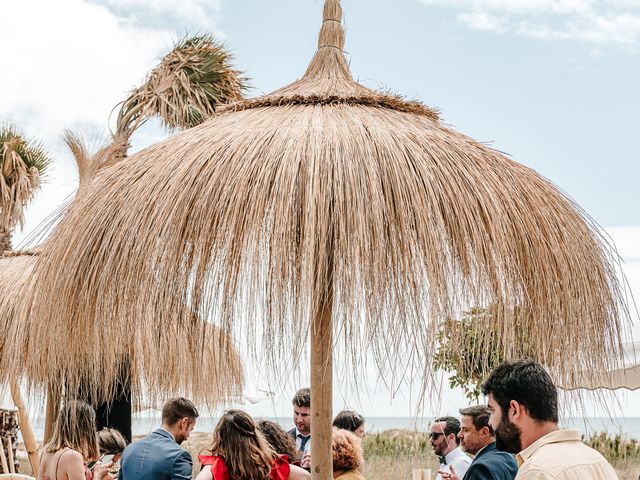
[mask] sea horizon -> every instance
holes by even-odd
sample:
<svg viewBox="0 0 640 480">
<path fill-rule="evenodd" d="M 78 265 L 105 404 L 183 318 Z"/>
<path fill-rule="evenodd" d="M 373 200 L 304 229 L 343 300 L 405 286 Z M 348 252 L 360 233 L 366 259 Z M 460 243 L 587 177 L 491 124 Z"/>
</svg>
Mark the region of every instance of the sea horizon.
<svg viewBox="0 0 640 480">
<path fill-rule="evenodd" d="M 565 417 L 560 419 L 560 427 L 563 428 L 579 430 L 582 434 L 589 435 L 594 433 L 605 432 L 610 435 L 615 435 L 619 434 L 626 438 L 640 439 L 640 417 Z M 416 417 L 384 416 L 386 417 L 366 417 L 365 427 L 368 433 L 378 433 L 394 429 L 409 430 L 421 432 L 427 432 L 433 417 L 414 418 Z M 145 435 L 151 432 L 160 425 L 160 413 L 156 415 L 134 415 L 132 423 L 132 432 L 134 436 Z M 204 414 L 198 420 L 194 432 L 212 432 L 218 419 Z M 32 425 L 37 441 L 42 441 L 44 433 L 44 416 L 33 418 Z M 278 423 L 287 430 L 293 427 L 292 419 L 288 417 L 261 416 L 256 418 L 267 419 Z"/>
</svg>

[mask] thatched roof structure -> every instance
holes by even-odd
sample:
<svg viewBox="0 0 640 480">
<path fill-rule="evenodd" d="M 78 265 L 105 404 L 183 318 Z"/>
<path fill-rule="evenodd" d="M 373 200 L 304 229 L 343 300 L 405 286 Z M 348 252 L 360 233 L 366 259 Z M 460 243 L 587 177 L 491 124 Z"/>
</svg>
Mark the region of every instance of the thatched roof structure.
<svg viewBox="0 0 640 480">
<path fill-rule="evenodd" d="M 24 315 L 40 326 L 43 356 L 22 356 L 28 371 L 65 368 L 70 379 L 86 374 L 104 380 L 104 372 L 93 368 L 95 351 L 80 332 L 99 330 L 99 345 L 128 333 L 130 318 L 139 318 L 156 331 L 158 346 L 177 331 L 184 337 L 184 349 L 199 349 L 200 331 L 183 313 L 186 305 L 226 329 L 252 339 L 256 333 L 272 365 L 290 366 L 309 333 L 318 352 L 312 372 L 323 371 L 323 385 L 330 384 L 331 331 L 358 363 L 372 350 L 380 368 L 401 373 L 412 366 L 429 373 L 438 322 L 472 306 L 496 305 L 496 327 L 485 335 L 497 336 L 507 353 L 514 333 L 511 313 L 516 305 L 528 323 L 523 327 L 538 358 L 567 377 L 584 368 L 603 368 L 618 348 L 623 304 L 610 253 L 592 221 L 549 181 L 504 155 L 443 125 L 433 109 L 364 88 L 353 80 L 343 53 L 342 11 L 338 0 L 326 0 L 317 52 L 302 79 L 265 97 L 239 102 L 205 123 L 160 142 L 97 174 L 93 184 L 66 213 L 36 269 L 37 296 Z M 56 339 L 73 329 L 80 333 L 63 346 Z"/>
<path fill-rule="evenodd" d="M 242 363 L 228 336 L 219 329 L 193 318 L 204 332 L 201 342 L 202 353 L 192 357 L 190 349 L 180 349 L 178 341 L 162 343 L 157 341 L 157 332 L 153 329 L 144 329 L 139 322 L 128 321 L 129 331 L 118 336 L 114 331 L 114 337 L 128 354 L 119 357 L 95 341 L 72 331 L 68 336 L 80 336 L 97 348 L 105 358 L 104 364 L 114 363 L 111 368 L 119 368 L 124 357 L 129 362 L 133 393 L 135 401 L 152 402 L 157 399 L 162 400 L 171 394 L 185 394 L 198 401 L 212 406 L 240 395 L 243 383 Z M 0 324 L 3 334 L 0 338 L 0 358 L 6 349 L 7 342 L 24 344 L 24 355 L 42 348 L 35 338 L 39 334 L 29 329 L 34 325 L 19 322 L 20 317 L 15 315 L 17 306 L 32 287 L 28 280 L 32 277 L 39 251 L 8 251 L 0 260 Z M 64 368 L 57 373 L 51 369 L 31 370 L 22 370 L 20 362 L 15 361 L 16 374 L 26 373 L 29 385 L 43 389 L 51 380 L 64 379 L 67 374 Z M 8 349 L 9 357 L 2 360 L 12 363 L 11 355 L 16 349 Z M 98 390 L 99 399 L 105 398 Z M 64 338 L 58 337 L 58 341 L 64 343 Z M 180 333 L 174 332 L 178 339 Z"/>
<path fill-rule="evenodd" d="M 16 252 L 11 251 L 7 251 L 0 255 L 0 333 L 0 361 L 2 361 L 4 354 L 6 350 L 5 346 L 9 343 L 13 342 L 13 338 L 9 335 L 9 331 L 16 318 L 16 306 L 21 296 L 21 289 L 24 282 L 32 272 L 35 259 L 34 255 L 16 255 Z"/>
<path fill-rule="evenodd" d="M 622 349 L 623 364 L 620 367 L 610 371 L 591 371 L 587 372 L 573 383 L 568 383 L 560 386 L 566 390 L 574 390 L 579 389 L 598 390 L 602 389 L 611 390 L 623 389 L 634 390 L 640 389 L 640 342 L 629 342 L 623 344 Z"/>
</svg>

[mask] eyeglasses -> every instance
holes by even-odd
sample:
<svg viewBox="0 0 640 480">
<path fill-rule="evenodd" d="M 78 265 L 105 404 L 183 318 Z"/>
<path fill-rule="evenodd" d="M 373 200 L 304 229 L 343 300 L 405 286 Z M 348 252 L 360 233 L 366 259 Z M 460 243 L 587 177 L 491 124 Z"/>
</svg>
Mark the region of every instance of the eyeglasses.
<svg viewBox="0 0 640 480">
<path fill-rule="evenodd" d="M 429 438 L 432 440 L 436 440 L 440 435 L 444 435 L 444 433 L 442 432 L 432 432 L 429 434 Z"/>
</svg>

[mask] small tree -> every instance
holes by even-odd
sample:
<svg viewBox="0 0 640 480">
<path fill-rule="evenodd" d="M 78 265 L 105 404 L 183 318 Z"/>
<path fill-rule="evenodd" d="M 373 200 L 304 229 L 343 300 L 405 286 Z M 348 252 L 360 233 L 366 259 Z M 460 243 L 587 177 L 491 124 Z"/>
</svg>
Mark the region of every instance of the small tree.
<svg viewBox="0 0 640 480">
<path fill-rule="evenodd" d="M 24 210 L 36 191 L 52 160 L 39 143 L 27 140 L 13 125 L 0 126 L 0 253 L 11 248 L 11 237 L 13 229 L 17 224 L 22 226 L 24 222 Z"/>
<path fill-rule="evenodd" d="M 510 359 L 534 356 L 532 348 L 525 338 L 523 325 L 517 308 L 513 310 L 512 320 L 511 324 L 499 326 L 495 324 L 495 316 L 493 312 L 496 306 L 485 308 L 475 307 L 463 312 L 461 319 L 447 319 L 439 332 L 439 346 L 436 352 L 434 363 L 435 368 L 451 373 L 449 377 L 450 388 L 461 387 L 470 401 L 477 401 L 481 393 L 481 385 L 488 373 L 501 363 Z M 503 335 L 511 337 L 510 348 L 506 350 L 501 348 Z M 487 331 L 496 332 L 491 336 L 486 335 Z"/>
<path fill-rule="evenodd" d="M 223 44 L 219 43 L 210 34 L 184 36 L 148 75 L 142 85 L 132 91 L 120 105 L 113 141 L 119 143 L 123 146 L 113 159 L 114 163 L 124 157 L 132 134 L 150 118 L 159 117 L 166 128 L 173 130 L 190 128 L 199 124 L 214 115 L 217 107 L 242 100 L 248 88 L 248 78 L 240 71 L 233 68 L 231 64 L 233 57 Z"/>
</svg>

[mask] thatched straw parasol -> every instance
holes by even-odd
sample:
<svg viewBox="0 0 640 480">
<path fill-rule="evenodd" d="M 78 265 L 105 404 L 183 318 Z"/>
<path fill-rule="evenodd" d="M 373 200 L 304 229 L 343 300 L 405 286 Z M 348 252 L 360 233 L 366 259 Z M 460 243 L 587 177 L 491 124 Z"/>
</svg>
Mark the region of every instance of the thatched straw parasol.
<svg viewBox="0 0 640 480">
<path fill-rule="evenodd" d="M 580 389 L 597 390 L 601 389 L 612 390 L 625 389 L 632 390 L 636 390 L 640 389 L 640 342 L 629 342 L 622 345 L 622 350 L 623 362 L 620 368 L 609 371 L 591 371 L 587 372 L 573 383 L 568 383 L 560 386 L 566 390 L 573 390 Z"/>
<path fill-rule="evenodd" d="M 113 355 L 113 349 L 106 348 L 94 339 L 84 337 L 105 359 L 102 365 L 107 365 L 107 370 L 121 368 L 123 358 L 128 361 L 133 396 L 137 403 L 152 403 L 164 400 L 167 395 L 185 394 L 198 402 L 214 406 L 223 401 L 240 397 L 243 380 L 243 371 L 241 361 L 228 336 L 219 329 L 193 316 L 190 321 L 204 334 L 198 343 L 202 350 L 198 355 L 191 355 L 192 349 L 179 347 L 180 341 L 169 341 L 172 333 L 178 340 L 181 335 L 177 328 L 160 337 L 154 328 L 143 328 L 149 325 L 132 318 L 127 319 L 128 332 L 118 336 L 114 331 L 114 341 L 121 344 L 127 355 Z M 43 389 L 54 379 L 65 379 L 68 375 L 67 370 L 71 366 L 62 366 L 58 372 L 51 369 L 22 369 L 20 361 L 14 361 L 10 355 L 17 349 L 6 347 L 10 344 L 24 344 L 23 353 L 26 357 L 48 344 L 39 344 L 36 339 L 41 336 L 30 329 L 33 325 L 20 322 L 21 318 L 14 314 L 18 306 L 33 284 L 28 281 L 33 275 L 39 253 L 38 251 L 5 252 L 5 257 L 0 259 L 0 327 L 4 333 L 0 340 L 0 356 L 5 364 L 13 362 L 15 366 L 14 373 L 24 373 L 31 387 Z M 101 394 L 98 388 L 96 401 L 109 397 Z M 71 330 L 70 335 L 82 334 Z M 64 343 L 64 337 L 57 340 Z"/>
<path fill-rule="evenodd" d="M 265 97 L 239 102 L 208 121 L 134 155 L 130 159 L 98 173 L 91 188 L 82 193 L 61 222 L 36 270 L 37 293 L 32 306 L 21 313 L 42 327 L 38 341 L 44 356 L 23 356 L 25 368 L 34 374 L 47 368 L 62 371 L 70 384 L 80 378 L 108 379 L 95 350 L 81 334 L 97 330 L 97 343 L 109 349 L 108 357 L 129 352 L 116 341 L 130 330 L 127 319 L 137 318 L 156 331 L 155 348 L 180 331 L 186 349 L 199 350 L 200 329 L 183 314 L 186 306 L 219 325 L 251 339 L 256 335 L 271 364 L 284 369 L 296 361 L 306 335 L 311 337 L 312 461 L 314 478 L 331 479 L 330 435 L 333 337 L 338 339 L 356 364 L 371 350 L 380 368 L 401 374 L 414 366 L 429 374 L 438 322 L 474 305 L 495 307 L 495 327 L 484 334 L 497 337 L 508 354 L 513 334 L 512 312 L 517 307 L 536 356 L 565 377 L 589 367 L 604 367 L 619 344 L 620 314 L 624 310 L 613 265 L 603 241 L 589 219 L 549 181 L 505 156 L 441 124 L 436 113 L 425 106 L 369 90 L 353 81 L 343 53 L 342 11 L 338 0 L 326 0 L 318 50 L 303 78 Z M 63 344 L 58 340 L 72 329 L 79 333 Z"/>
</svg>

